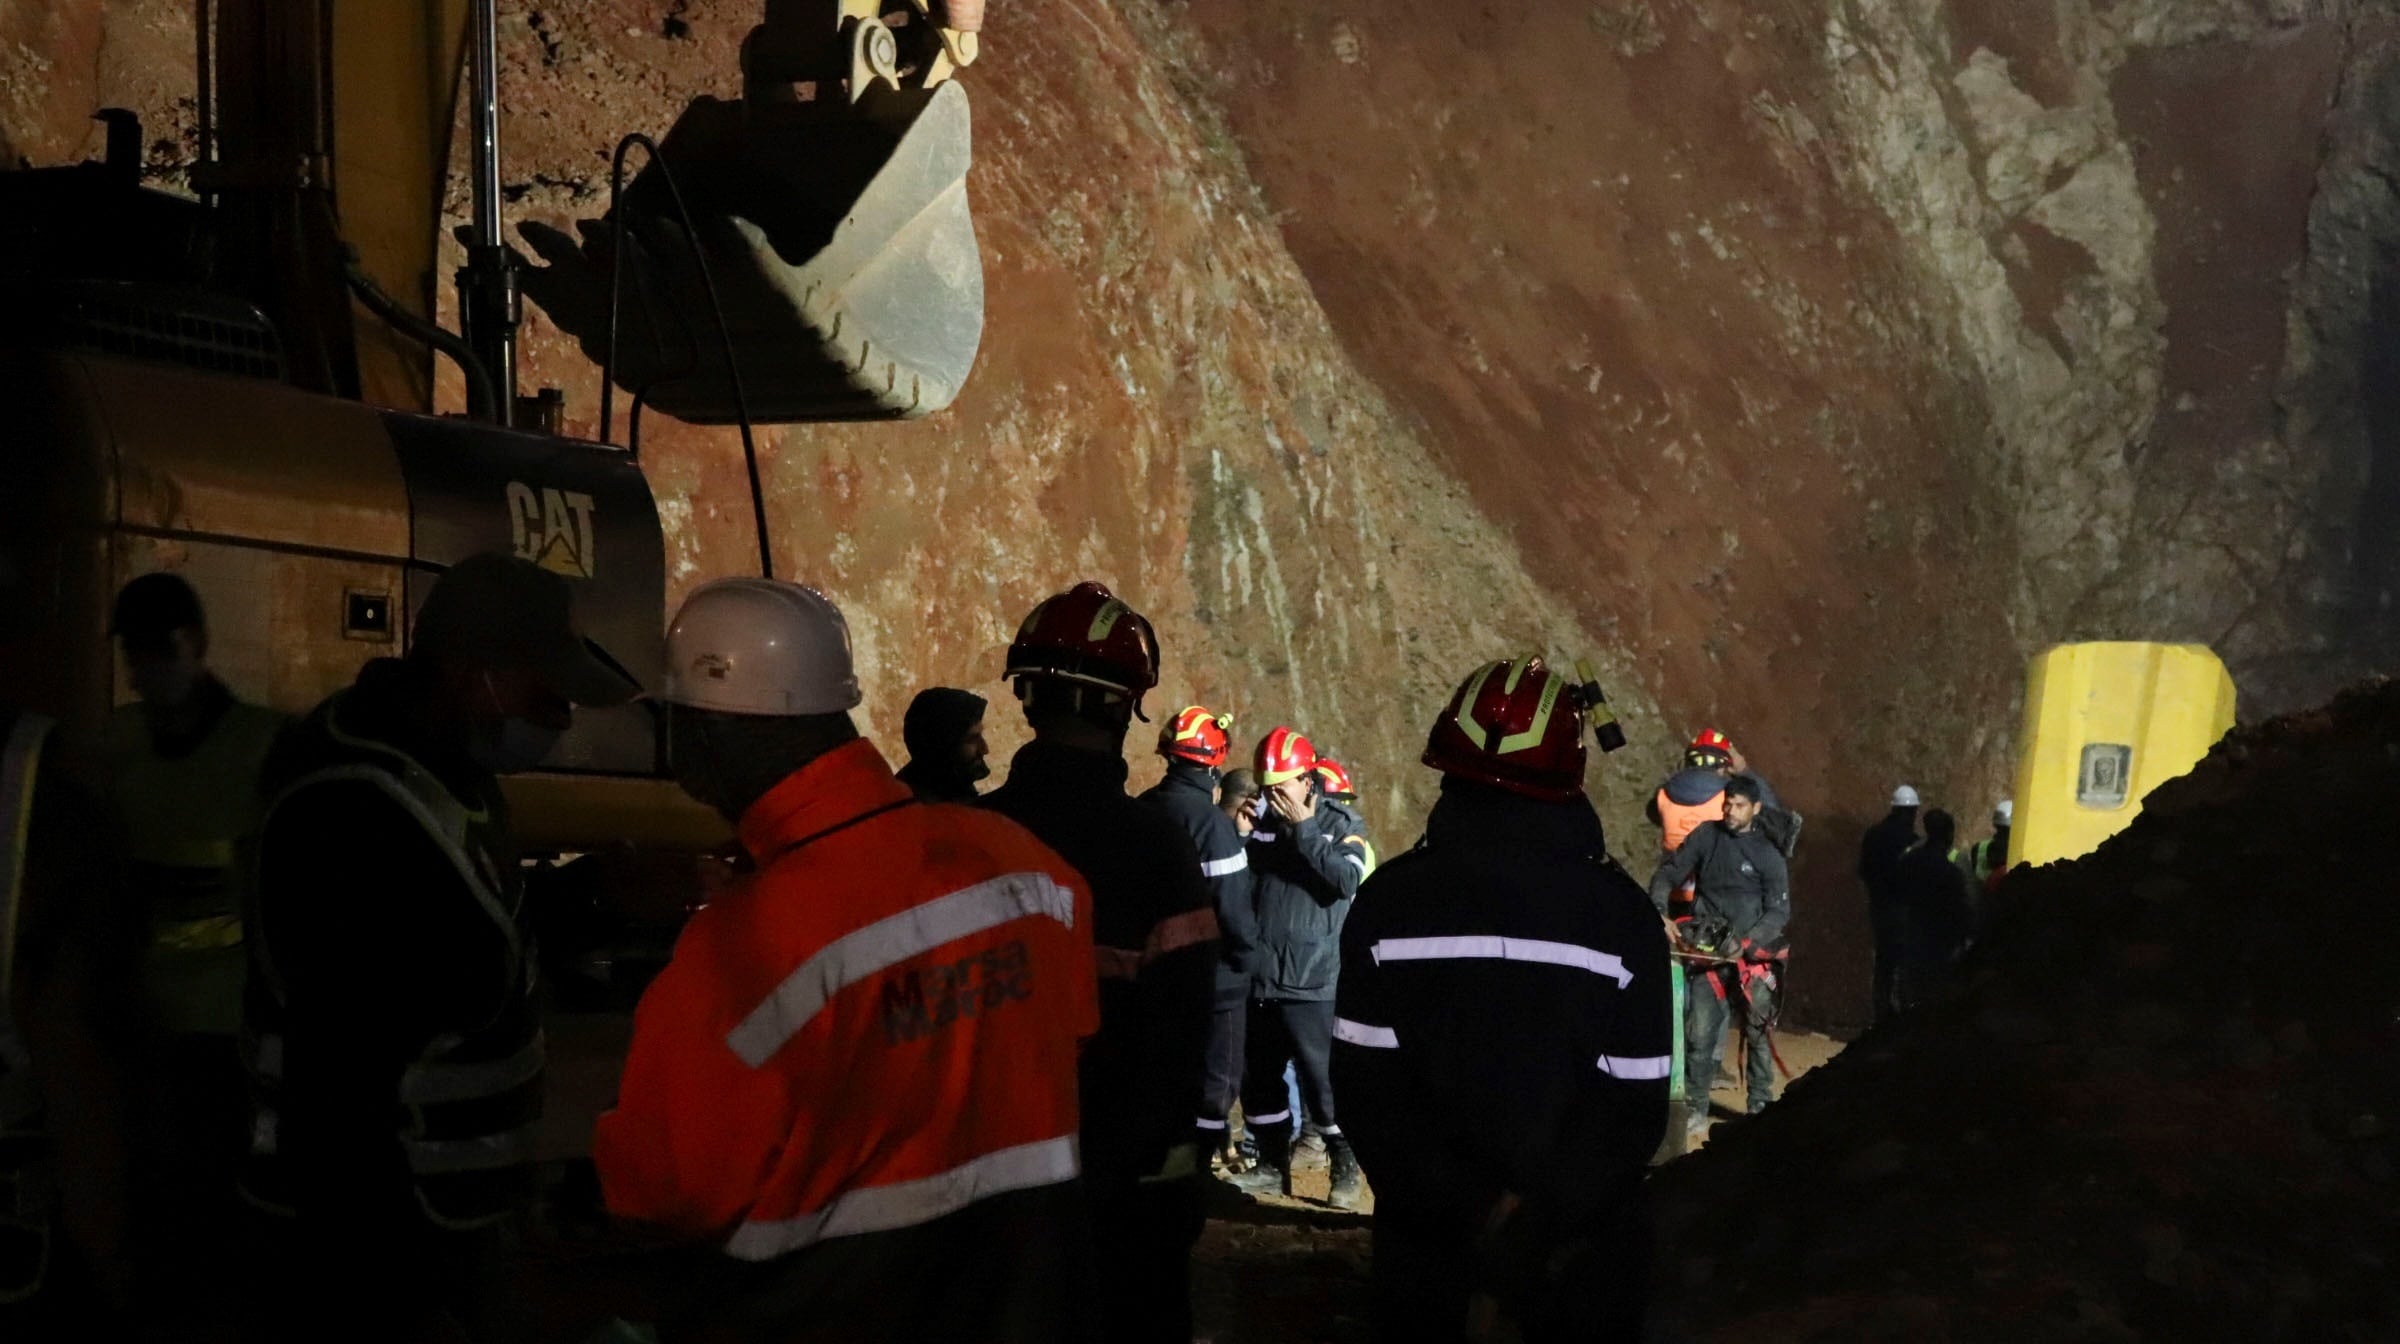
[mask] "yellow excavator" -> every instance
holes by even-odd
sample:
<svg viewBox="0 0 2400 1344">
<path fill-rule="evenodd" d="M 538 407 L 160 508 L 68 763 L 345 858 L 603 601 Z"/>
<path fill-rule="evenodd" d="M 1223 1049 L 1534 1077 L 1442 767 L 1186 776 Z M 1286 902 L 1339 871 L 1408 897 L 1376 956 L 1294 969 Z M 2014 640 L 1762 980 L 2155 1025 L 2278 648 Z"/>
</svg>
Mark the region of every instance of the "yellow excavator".
<svg viewBox="0 0 2400 1344">
<path fill-rule="evenodd" d="M 201 152 L 188 198 L 141 184 L 142 132 L 132 113 L 107 109 L 107 155 L 94 163 L 0 174 L 0 398 L 12 423 L 0 446 L 0 541 L 35 593 L 34 635 L 0 661 L 0 698 L 89 731 L 130 694 L 105 633 L 113 593 L 138 574 L 172 568 L 207 602 L 215 668 L 243 696 L 301 715 L 376 657 L 404 653 L 411 616 L 442 569 L 483 550 L 511 550 L 571 579 L 586 632 L 645 685 L 662 670 L 666 582 L 661 517 L 633 447 L 560 437 L 557 393 L 519 394 L 515 351 L 521 296 L 531 296 L 606 369 L 602 440 L 612 438 L 615 398 L 695 422 L 740 424 L 750 460 L 761 569 L 771 555 L 752 425 L 925 416 L 951 403 L 972 367 L 982 327 L 983 276 L 964 183 L 970 160 L 968 101 L 955 76 L 976 58 L 978 37 L 945 22 L 969 0 L 768 0 L 743 46 L 739 99 L 696 98 L 664 137 L 621 142 L 608 214 L 567 234 L 529 228 L 523 254 L 501 235 L 501 109 L 494 0 L 198 0 Z M 552 886 L 639 909 L 588 912 L 591 1007 L 626 1007 L 699 893 L 693 856 L 726 839 L 721 820 L 687 801 L 666 776 L 660 722 L 642 704 L 583 714 L 539 772 L 508 781 L 521 840 L 530 855 L 619 857 Z M 436 265 L 455 110 L 466 98 L 472 208 L 455 333 L 436 324 Z M 434 360 L 455 360 L 469 392 L 467 415 L 434 415 Z M 605 927 L 631 920 L 649 934 L 614 967 Z M 557 1107 L 569 1144 L 577 1106 Z"/>
<path fill-rule="evenodd" d="M 967 98 L 954 76 L 976 57 L 978 35 L 942 26 L 935 0 L 769 0 L 744 45 L 740 99 L 697 98 L 661 141 L 628 136 L 608 217 L 582 224 L 580 239 L 529 227 L 537 268 L 502 238 L 496 18 L 491 0 L 205 0 L 200 4 L 202 147 L 191 200 L 141 186 L 142 133 L 130 113 L 110 109 L 104 161 L 0 174 L 0 388 L 14 425 L 0 452 L 0 529 L 41 598 L 39 639 L 0 668 L 0 696 L 87 726 L 128 695 L 103 633 L 111 595 L 132 576 L 169 567 L 189 576 L 209 604 L 215 661 L 241 692 L 302 713 L 373 657 L 403 652 L 410 615 L 441 568 L 480 550 L 511 549 L 573 579 L 585 626 L 613 658 L 650 683 L 662 658 L 665 574 L 660 516 L 633 450 L 559 437 L 556 393 L 519 396 L 515 372 L 520 293 L 530 295 L 607 370 L 609 394 L 697 423 L 752 424 L 924 416 L 951 403 L 973 363 L 983 320 L 982 270 L 964 187 L 970 152 Z M 653 715 L 637 706 L 583 715 L 542 772 L 511 785 L 534 849 L 706 845 L 718 828 L 667 784 Z M 435 326 L 435 266 L 454 109 L 463 75 L 473 167 L 458 333 Z M 464 370 L 470 414 L 432 415 L 436 355 Z M 637 175 L 622 178 L 632 148 L 650 150 Z"/>
</svg>

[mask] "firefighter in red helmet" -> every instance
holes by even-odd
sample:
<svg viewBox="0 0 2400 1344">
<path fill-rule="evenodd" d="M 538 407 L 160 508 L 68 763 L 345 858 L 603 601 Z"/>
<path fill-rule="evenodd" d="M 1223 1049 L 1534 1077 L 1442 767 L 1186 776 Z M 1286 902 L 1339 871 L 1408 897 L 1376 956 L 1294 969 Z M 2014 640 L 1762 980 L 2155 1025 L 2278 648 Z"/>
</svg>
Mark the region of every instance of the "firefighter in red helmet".
<svg viewBox="0 0 2400 1344">
<path fill-rule="evenodd" d="M 1201 875 L 1208 884 L 1221 933 L 1209 1042 L 1196 1123 L 1204 1150 L 1222 1148 L 1228 1136 L 1229 1115 L 1240 1088 L 1248 990 L 1257 944 L 1257 919 L 1245 843 L 1232 818 L 1217 803 L 1218 776 L 1229 757 L 1231 717 L 1194 704 L 1183 709 L 1160 728 L 1156 751 L 1167 760 L 1165 778 L 1141 798 L 1181 825 L 1198 852 Z"/>
<path fill-rule="evenodd" d="M 1356 1158 L 1338 1118 L 1329 1067 L 1341 931 L 1368 865 L 1364 848 L 1346 844 L 1346 823 L 1323 799 L 1315 749 L 1308 738 L 1289 726 L 1278 726 L 1259 742 L 1253 763 L 1267 803 L 1249 838 L 1249 862 L 1255 879 L 1260 943 L 1247 1026 L 1242 1094 L 1246 1126 L 1258 1152 L 1258 1165 L 1234 1180 L 1241 1188 L 1290 1194 L 1291 1141 L 1298 1125 L 1282 1075 L 1287 1064 L 1294 1067 L 1306 1116 L 1325 1138 L 1333 1204 L 1356 1208 L 1364 1194 Z"/>
<path fill-rule="evenodd" d="M 1585 725 L 1605 712 L 1594 687 L 1574 684 L 1533 655 L 1489 664 L 1468 676 L 1436 719 L 1423 760 L 1445 776 L 1419 845 L 1385 864 L 1365 887 L 1343 933 L 1333 1069 L 1352 1142 L 1377 1191 L 1372 1288 L 1377 1335 L 1384 1340 L 1452 1341 L 1487 1337 L 1494 1316 L 1510 1316 L 1527 1342 L 1634 1340 L 1640 1336 L 1647 1237 L 1641 1178 L 1665 1131 L 1672 1042 L 1669 947 L 1641 886 L 1608 859 L 1601 822 L 1584 792 Z"/>
<path fill-rule="evenodd" d="M 1159 684 L 1159 654 L 1151 623 L 1098 583 L 1086 582 L 1046 599 L 1027 616 L 1008 650 L 1006 668 L 1034 736 L 1012 759 L 1007 782 L 983 803 L 1024 826 L 1081 872 L 1091 887 L 1101 1021 L 1080 1062 L 1083 1172 L 1093 1206 L 1095 1270 L 1105 1339 L 1185 1344 L 1191 1339 L 1190 1253 L 1201 1229 L 1205 1164 L 1195 1135 L 1218 957 L 1217 919 L 1198 851 L 1182 825 L 1127 795 L 1123 744 L 1144 695 Z"/>
</svg>

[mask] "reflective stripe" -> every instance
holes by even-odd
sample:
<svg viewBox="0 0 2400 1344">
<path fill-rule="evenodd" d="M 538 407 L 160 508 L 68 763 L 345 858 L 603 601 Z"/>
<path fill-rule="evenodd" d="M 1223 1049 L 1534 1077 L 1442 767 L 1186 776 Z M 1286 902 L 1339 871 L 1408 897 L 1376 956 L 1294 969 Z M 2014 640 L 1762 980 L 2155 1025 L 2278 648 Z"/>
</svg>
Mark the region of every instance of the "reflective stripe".
<svg viewBox="0 0 2400 1344">
<path fill-rule="evenodd" d="M 1201 871 L 1205 877 L 1219 877 L 1246 870 L 1249 866 L 1246 850 L 1234 854 L 1227 858 L 1202 862 Z"/>
<path fill-rule="evenodd" d="M 1229 1129 L 1229 1122 L 1225 1119 L 1219 1118 L 1201 1117 L 1195 1121 L 1196 1127 L 1205 1130 L 1220 1131 Z"/>
<path fill-rule="evenodd" d="M 458 1139 L 401 1139 L 411 1171 L 420 1176 L 450 1174 L 506 1168 L 530 1164 L 535 1158 L 535 1126 L 530 1125 L 502 1133 Z"/>
<path fill-rule="evenodd" d="M 1575 967 L 1614 978 L 1621 988 L 1629 986 L 1633 977 L 1617 956 L 1573 944 L 1485 935 L 1381 940 L 1371 946 L 1371 956 L 1379 964 L 1389 961 L 1467 959 L 1498 959 Z"/>
<path fill-rule="evenodd" d="M 1383 1048 L 1396 1048 L 1398 1044 L 1396 1032 L 1392 1028 L 1368 1025 L 1337 1016 L 1333 1029 L 1333 1039 L 1364 1047 Z"/>
<path fill-rule="evenodd" d="M 1132 980 L 1138 978 L 1144 960 L 1142 952 L 1096 944 L 1094 951 L 1096 976 L 1101 979 Z"/>
<path fill-rule="evenodd" d="M 0 1015 L 4 1015 L 15 957 L 16 932 L 26 848 L 31 818 L 34 781 L 43 743 L 51 724 L 48 719 L 28 713 L 17 714 L 0 753 Z"/>
<path fill-rule="evenodd" d="M 152 944 L 163 951 L 182 952 L 222 951 L 239 946 L 243 943 L 243 925 L 239 915 L 223 915 L 185 921 L 161 921 L 153 927 Z"/>
<path fill-rule="evenodd" d="M 1044 915 L 1072 928 L 1074 917 L 1074 894 L 1042 872 L 1008 873 L 933 899 L 856 930 L 826 945 L 789 975 L 725 1037 L 728 1047 L 750 1067 L 759 1068 L 799 1033 L 834 994 L 905 961 L 946 944 L 1028 916 Z"/>
<path fill-rule="evenodd" d="M 849 1190 L 819 1210 L 784 1220 L 744 1222 L 727 1242 L 726 1253 L 744 1261 L 765 1261 L 829 1239 L 916 1226 L 946 1216 L 985 1198 L 1076 1179 L 1081 1169 L 1074 1135 L 1067 1135 L 989 1153 L 929 1177 Z"/>
<path fill-rule="evenodd" d="M 1246 1117 L 1251 1124 L 1273 1124 L 1286 1122 L 1292 1117 L 1289 1108 L 1275 1112 Z"/>
<path fill-rule="evenodd" d="M 1368 868 L 1367 859 L 1361 854 L 1351 853 L 1342 855 L 1344 860 L 1358 867 L 1362 873 Z"/>
<path fill-rule="evenodd" d="M 507 1057 L 466 1062 L 448 1062 L 435 1057 L 411 1065 L 401 1076 L 399 1098 L 406 1105 L 425 1106 L 491 1099 L 538 1079 L 546 1065 L 546 1038 L 538 1029 L 526 1045 Z"/>
<path fill-rule="evenodd" d="M 1154 927 L 1147 942 L 1144 953 L 1145 961 L 1154 960 L 1187 947 L 1215 940 L 1221 936 L 1216 913 L 1211 909 L 1201 909 L 1168 918 Z"/>
<path fill-rule="evenodd" d="M 1250 834 L 1249 839 L 1254 842 L 1270 844 L 1275 843 L 1279 837 L 1276 832 L 1254 828 Z"/>
<path fill-rule="evenodd" d="M 1603 1055 L 1598 1059 L 1598 1066 L 1602 1072 L 1619 1079 L 1642 1080 L 1666 1079 L 1670 1076 L 1672 1055 L 1648 1057 L 1620 1057 Z"/>
</svg>

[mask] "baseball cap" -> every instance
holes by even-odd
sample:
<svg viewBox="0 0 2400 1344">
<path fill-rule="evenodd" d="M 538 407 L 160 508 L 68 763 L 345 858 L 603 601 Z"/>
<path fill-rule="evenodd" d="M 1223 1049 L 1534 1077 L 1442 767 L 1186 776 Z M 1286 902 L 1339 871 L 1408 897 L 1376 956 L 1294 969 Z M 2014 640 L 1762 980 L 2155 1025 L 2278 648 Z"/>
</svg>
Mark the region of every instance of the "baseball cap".
<svg viewBox="0 0 2400 1344">
<path fill-rule="evenodd" d="M 571 589 L 564 578 L 518 557 L 488 552 L 467 558 L 445 571 L 437 580 L 417 618 L 410 651 L 498 668 L 524 667 L 534 672 L 548 689 L 576 705 L 602 707 L 626 703 L 642 693 L 637 682 L 581 633 L 573 618 Z"/>
</svg>

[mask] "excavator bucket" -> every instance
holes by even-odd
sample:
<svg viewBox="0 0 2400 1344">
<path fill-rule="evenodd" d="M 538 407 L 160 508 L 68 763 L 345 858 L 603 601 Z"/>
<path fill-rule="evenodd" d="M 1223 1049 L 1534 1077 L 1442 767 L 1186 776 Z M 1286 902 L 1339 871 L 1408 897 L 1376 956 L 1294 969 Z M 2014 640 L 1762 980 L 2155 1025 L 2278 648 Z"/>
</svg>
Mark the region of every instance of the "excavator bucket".
<svg viewBox="0 0 2400 1344">
<path fill-rule="evenodd" d="M 956 397 L 976 358 L 983 320 L 984 280 L 964 183 L 971 157 L 968 97 L 955 81 L 928 88 L 884 91 L 864 102 L 695 100 L 624 193 L 609 218 L 580 223 L 581 240 L 530 222 L 520 232 L 548 266 L 526 270 L 523 287 L 616 383 L 654 408 L 693 423 L 728 424 L 745 412 L 756 423 L 911 418 L 942 410 Z M 726 329 L 720 338 L 709 279 Z"/>
</svg>

